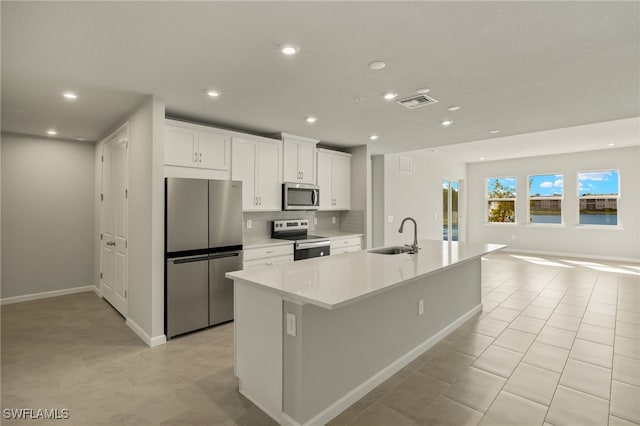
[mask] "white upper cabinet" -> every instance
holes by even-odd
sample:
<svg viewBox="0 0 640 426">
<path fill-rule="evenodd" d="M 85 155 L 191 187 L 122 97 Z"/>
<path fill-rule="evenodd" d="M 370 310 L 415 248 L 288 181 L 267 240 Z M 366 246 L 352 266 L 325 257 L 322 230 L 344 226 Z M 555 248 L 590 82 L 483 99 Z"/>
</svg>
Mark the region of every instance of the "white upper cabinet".
<svg viewBox="0 0 640 426">
<path fill-rule="evenodd" d="M 241 180 L 243 184 L 243 211 L 281 211 L 282 153 L 282 141 L 249 137 L 233 137 L 232 139 L 232 171 L 231 175 L 233 180 Z"/>
<path fill-rule="evenodd" d="M 316 182 L 316 145 L 319 141 L 315 139 L 308 138 L 286 134 L 282 134 L 283 146 L 283 176 L 285 182 L 295 182 L 313 184 Z"/>
<path fill-rule="evenodd" d="M 320 189 L 320 201 L 319 210 L 350 210 L 351 192 L 351 154 L 322 149 L 317 149 L 317 183 Z"/>
<path fill-rule="evenodd" d="M 165 133 L 165 165 L 208 169 L 213 170 L 229 171 L 231 163 L 231 137 L 221 131 L 205 126 L 172 120 L 166 120 Z"/>
</svg>

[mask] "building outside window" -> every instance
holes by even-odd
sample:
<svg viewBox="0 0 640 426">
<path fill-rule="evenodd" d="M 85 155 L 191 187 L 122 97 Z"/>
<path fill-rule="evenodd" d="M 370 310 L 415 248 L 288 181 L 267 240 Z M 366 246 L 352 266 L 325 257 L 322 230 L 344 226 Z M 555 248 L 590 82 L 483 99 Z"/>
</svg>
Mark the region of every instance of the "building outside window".
<svg viewBox="0 0 640 426">
<path fill-rule="evenodd" d="M 487 222 L 492 223 L 516 223 L 516 217 L 515 209 L 516 199 L 516 177 L 499 177 L 497 178 L 488 178 L 486 196 L 487 204 Z"/>
<path fill-rule="evenodd" d="M 619 178 L 619 170 L 607 170 L 603 171 L 578 172 L 579 221 L 580 225 L 618 225 Z"/>
<path fill-rule="evenodd" d="M 544 175 L 535 175 L 529 176 L 529 223 L 562 224 L 563 174 L 546 174 Z"/>
</svg>

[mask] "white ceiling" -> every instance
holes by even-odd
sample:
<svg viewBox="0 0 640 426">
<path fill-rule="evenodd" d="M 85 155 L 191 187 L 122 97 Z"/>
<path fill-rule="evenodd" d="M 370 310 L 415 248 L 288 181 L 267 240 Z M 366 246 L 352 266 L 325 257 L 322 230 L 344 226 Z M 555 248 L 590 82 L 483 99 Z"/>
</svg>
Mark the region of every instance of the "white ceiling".
<svg viewBox="0 0 640 426">
<path fill-rule="evenodd" d="M 444 2 L 421 1 L 401 2 L 305 2 L 23 2 L 1 1 L 2 131 L 43 135 L 48 128 L 56 127 L 60 138 L 97 140 L 150 93 L 164 100 L 168 115 L 264 134 L 284 132 L 317 138 L 327 145 L 342 146 L 370 145 L 374 154 L 428 148 L 459 154 L 469 152 L 468 161 L 475 161 L 485 145 L 506 156 L 531 155 L 522 143 L 508 150 L 499 148 L 510 136 L 640 116 L 640 3 L 636 1 Z M 412 110 L 382 99 L 382 92 L 394 90 L 403 98 L 426 86 L 439 103 Z M 566 152 L 585 150 L 584 140 L 564 140 L 533 151 Z M 285 58 L 276 48 L 285 41 L 301 45 L 299 54 Z M 626 144 L 639 144 L 638 126 L 627 126 Z M 385 60 L 387 67 L 375 72 L 367 67 L 372 60 Z M 220 99 L 208 99 L 203 92 L 210 87 L 222 91 Z M 60 94 L 67 89 L 77 92 L 81 98 L 67 102 Z M 319 118 L 312 126 L 303 121 L 309 114 Z M 454 119 L 453 125 L 445 129 L 439 122 Z M 381 135 L 377 142 L 367 140 L 372 132 Z M 448 112 L 447 106 L 460 105 L 460 111 Z M 497 136 L 487 133 L 499 128 Z"/>
</svg>

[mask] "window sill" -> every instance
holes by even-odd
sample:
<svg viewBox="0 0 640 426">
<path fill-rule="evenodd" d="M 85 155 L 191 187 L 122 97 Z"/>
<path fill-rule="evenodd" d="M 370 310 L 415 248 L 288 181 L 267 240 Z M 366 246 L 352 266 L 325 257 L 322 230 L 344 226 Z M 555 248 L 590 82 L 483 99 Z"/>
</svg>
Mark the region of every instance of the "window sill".
<svg viewBox="0 0 640 426">
<path fill-rule="evenodd" d="M 516 221 L 515 223 L 511 222 L 499 223 L 501 222 L 485 222 L 484 225 L 487 226 L 494 227 L 492 226 L 500 227 L 507 226 L 507 227 L 511 226 L 514 227 L 518 225 L 518 224 Z"/>
<path fill-rule="evenodd" d="M 573 227 L 577 229 L 596 230 L 603 230 L 622 231 L 624 228 L 620 225 L 574 225 Z"/>
<path fill-rule="evenodd" d="M 555 224 L 551 223 L 529 223 L 525 225 L 525 227 L 536 228 L 552 228 L 550 229 L 566 228 L 566 225 L 561 223 L 560 224 L 556 223 Z"/>
</svg>

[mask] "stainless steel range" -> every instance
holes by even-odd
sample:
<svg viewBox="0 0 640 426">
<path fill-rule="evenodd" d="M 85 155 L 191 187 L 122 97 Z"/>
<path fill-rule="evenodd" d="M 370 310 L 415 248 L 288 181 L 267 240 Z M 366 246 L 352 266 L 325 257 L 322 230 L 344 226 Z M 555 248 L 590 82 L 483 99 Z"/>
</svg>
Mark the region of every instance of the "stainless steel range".
<svg viewBox="0 0 640 426">
<path fill-rule="evenodd" d="M 291 240 L 295 241 L 294 250 L 294 261 L 330 255 L 330 240 L 326 237 L 317 236 L 308 234 L 308 220 L 303 219 L 297 220 L 283 220 L 273 221 L 271 238 Z"/>
</svg>

